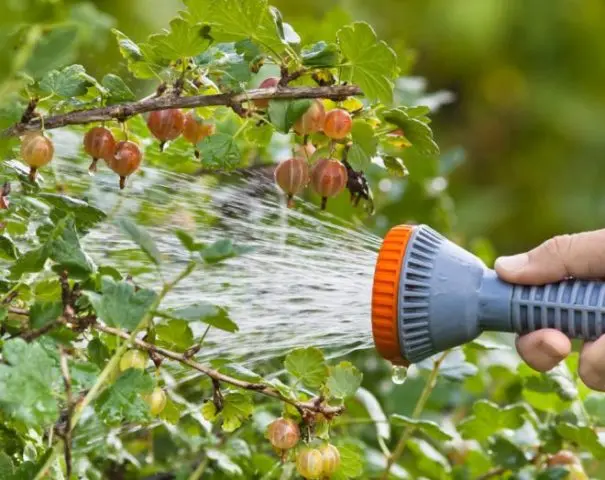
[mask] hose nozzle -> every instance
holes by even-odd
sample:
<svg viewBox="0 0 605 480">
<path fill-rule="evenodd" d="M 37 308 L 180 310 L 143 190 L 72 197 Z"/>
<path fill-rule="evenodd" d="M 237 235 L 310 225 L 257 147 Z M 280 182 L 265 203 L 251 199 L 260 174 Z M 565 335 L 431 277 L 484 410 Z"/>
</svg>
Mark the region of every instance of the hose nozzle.
<svg viewBox="0 0 605 480">
<path fill-rule="evenodd" d="M 503 281 L 476 256 L 456 245 L 425 225 L 414 226 L 400 225 L 391 229 L 385 238 L 379 253 L 374 278 L 372 298 L 372 328 L 376 348 L 382 356 L 396 365 L 407 365 L 418 362 L 435 354 L 471 341 L 485 331 L 512 332 L 522 334 L 545 328 L 555 328 L 571 338 L 595 339 L 605 332 L 605 282 L 572 280 L 538 286 L 513 285 Z"/>
</svg>

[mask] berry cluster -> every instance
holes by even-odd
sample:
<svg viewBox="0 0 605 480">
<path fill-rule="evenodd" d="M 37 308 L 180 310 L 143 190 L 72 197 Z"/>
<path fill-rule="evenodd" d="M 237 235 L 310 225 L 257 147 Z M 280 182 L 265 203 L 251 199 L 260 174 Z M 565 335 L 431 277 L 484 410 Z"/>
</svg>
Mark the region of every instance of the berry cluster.
<svg viewBox="0 0 605 480">
<path fill-rule="evenodd" d="M 310 479 L 329 479 L 337 470 L 340 464 L 340 454 L 338 448 L 328 443 L 326 443 L 318 448 L 304 446 L 296 451 L 296 467 L 298 472 L 303 478 Z M 300 439 L 300 430 L 298 424 L 292 420 L 282 417 L 271 423 L 268 428 L 267 436 L 273 447 L 282 454 L 296 447 Z"/>
</svg>

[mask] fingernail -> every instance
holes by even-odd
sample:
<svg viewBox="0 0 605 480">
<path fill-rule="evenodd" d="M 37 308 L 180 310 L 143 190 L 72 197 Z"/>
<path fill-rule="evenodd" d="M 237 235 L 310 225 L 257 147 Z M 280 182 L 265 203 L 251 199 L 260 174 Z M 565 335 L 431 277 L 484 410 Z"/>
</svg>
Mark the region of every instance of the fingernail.
<svg viewBox="0 0 605 480">
<path fill-rule="evenodd" d="M 522 269 L 529 263 L 529 258 L 527 254 L 523 253 L 518 255 L 502 257 L 498 258 L 496 262 L 499 267 L 505 270 L 510 271 L 517 271 Z"/>
</svg>

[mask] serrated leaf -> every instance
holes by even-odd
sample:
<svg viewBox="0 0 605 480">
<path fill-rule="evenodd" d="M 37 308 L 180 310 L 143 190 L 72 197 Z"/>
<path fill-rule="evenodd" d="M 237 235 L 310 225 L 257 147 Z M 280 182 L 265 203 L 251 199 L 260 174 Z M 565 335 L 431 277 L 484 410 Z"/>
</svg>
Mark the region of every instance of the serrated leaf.
<svg viewBox="0 0 605 480">
<path fill-rule="evenodd" d="M 23 274 L 28 273 L 33 273 L 41 271 L 43 269 L 48 258 L 48 249 L 45 244 L 39 248 L 27 251 L 10 267 L 10 278 L 17 280 L 20 279 Z"/>
<path fill-rule="evenodd" d="M 89 360 L 98 366 L 102 368 L 110 357 L 109 349 L 107 347 L 99 338 L 94 338 L 87 344 L 87 352 Z"/>
<path fill-rule="evenodd" d="M 118 223 L 122 231 L 128 235 L 132 241 L 136 243 L 152 262 L 157 265 L 161 265 L 161 255 L 153 239 L 147 231 L 140 227 L 130 220 L 126 218 L 121 218 Z"/>
<path fill-rule="evenodd" d="M 391 109 L 386 111 L 382 114 L 385 121 L 397 126 L 403 131 L 403 135 L 412 144 L 409 148 L 421 156 L 433 158 L 439 154 L 439 148 L 434 140 L 432 131 L 428 124 L 420 119 L 411 117 L 405 107 Z"/>
<path fill-rule="evenodd" d="M 491 454 L 494 464 L 507 468 L 515 470 L 527 465 L 528 460 L 524 452 L 519 447 L 509 440 L 500 436 L 496 436 L 490 443 Z"/>
<path fill-rule="evenodd" d="M 434 440 L 438 442 L 445 442 L 451 440 L 452 436 L 447 433 L 435 422 L 424 420 L 417 420 L 401 415 L 395 414 L 390 417 L 393 424 L 406 427 L 413 427 L 413 428 L 421 431 Z"/>
<path fill-rule="evenodd" d="M 4 235 L 0 235 L 0 258 L 11 261 L 17 259 L 20 255 L 19 251 L 16 246 L 10 238 Z"/>
<path fill-rule="evenodd" d="M 87 74 L 84 67 L 80 65 L 72 65 L 60 70 L 54 70 L 50 72 L 41 80 L 39 85 L 41 90 L 46 93 L 56 95 L 60 97 L 69 98 L 85 95 L 90 87 L 96 83 L 94 79 Z"/>
<path fill-rule="evenodd" d="M 363 450 L 357 445 L 350 443 L 340 443 L 338 447 L 340 455 L 340 464 L 335 474 L 331 477 L 333 480 L 337 480 L 351 478 L 358 478 L 362 476 L 364 472 L 363 468 L 364 464 L 363 460 L 364 456 Z"/>
<path fill-rule="evenodd" d="M 42 426 L 52 424 L 58 418 L 57 391 L 60 386 L 61 377 L 54 359 L 47 352 L 38 342 L 28 343 L 21 339 L 14 339 L 6 342 L 3 347 L 3 359 L 5 363 L 0 365 L 0 410 L 20 421 L 24 422 L 29 425 Z"/>
<path fill-rule="evenodd" d="M 330 368 L 330 374 L 326 384 L 327 387 L 331 396 L 336 398 L 343 399 L 348 397 L 354 395 L 360 386 L 364 375 L 352 364 L 349 362 L 342 362 L 334 367 Z"/>
<path fill-rule="evenodd" d="M 288 133 L 297 120 L 307 111 L 312 104 L 312 101 L 307 99 L 300 100 L 269 100 L 268 114 L 271 122 L 277 130 L 283 133 Z"/>
<path fill-rule="evenodd" d="M 173 61 L 189 57 L 195 57 L 207 49 L 213 39 L 209 34 L 209 29 L 206 25 L 198 24 L 191 24 L 182 18 L 178 17 L 170 21 L 170 30 L 164 29 L 162 33 L 149 36 L 148 43 L 157 55 L 163 58 Z"/>
<path fill-rule="evenodd" d="M 202 406 L 201 412 L 203 417 L 207 420 L 211 422 L 214 422 L 217 418 L 217 412 L 218 414 L 216 407 L 214 403 L 210 401 L 206 401 Z"/>
<path fill-rule="evenodd" d="M 30 308 L 30 324 L 32 328 L 37 329 L 55 321 L 63 312 L 63 306 L 61 301 L 46 302 L 44 301 L 36 301 Z"/>
<path fill-rule="evenodd" d="M 222 427 L 223 431 L 228 432 L 232 432 L 241 426 L 242 422 L 248 418 L 253 413 L 254 407 L 250 396 L 239 392 L 233 392 L 224 396 L 223 403 L 223 410 L 220 412 L 223 420 Z"/>
<path fill-rule="evenodd" d="M 96 268 L 91 258 L 85 253 L 81 247 L 75 225 L 75 221 L 72 216 L 68 216 L 59 222 L 47 240 L 47 246 L 48 258 L 56 262 L 58 270 L 67 270 L 70 275 L 75 276 L 87 276 L 95 272 Z"/>
<path fill-rule="evenodd" d="M 311 67 L 329 68 L 337 66 L 340 62 L 340 51 L 338 45 L 332 43 L 328 43 L 321 41 L 302 49 L 301 54 L 304 66 Z"/>
<path fill-rule="evenodd" d="M 233 243 L 232 239 L 223 239 L 217 241 L 200 251 L 200 255 L 206 264 L 216 264 L 231 258 L 245 254 L 251 251 L 250 247 L 241 246 Z"/>
<path fill-rule="evenodd" d="M 479 441 L 483 441 L 492 435 L 503 429 L 508 429 L 515 430 L 522 427 L 525 422 L 528 411 L 526 405 L 512 405 L 503 408 L 487 400 L 478 400 L 473 407 L 473 415 L 463 420 L 458 429 L 464 439 L 475 439 Z"/>
<path fill-rule="evenodd" d="M 156 343 L 161 346 L 171 350 L 182 352 L 186 350 L 194 344 L 193 333 L 186 320 L 172 319 L 166 323 L 155 326 L 156 336 Z"/>
<path fill-rule="evenodd" d="M 576 444 L 580 447 L 589 451 L 593 454 L 595 458 L 601 460 L 605 459 L 605 446 L 600 441 L 598 436 L 594 430 L 587 426 L 578 426 L 567 423 L 561 423 L 556 426 L 557 432 L 566 440 Z"/>
<path fill-rule="evenodd" d="M 224 133 L 216 133 L 207 137 L 197 144 L 203 166 L 212 169 L 225 169 L 227 170 L 235 168 L 241 161 L 241 154 L 238 146 L 232 136 Z"/>
<path fill-rule="evenodd" d="M 313 347 L 295 349 L 286 356 L 284 364 L 287 371 L 296 378 L 300 380 L 304 385 L 310 388 L 318 388 L 324 384 L 328 376 L 328 370 L 323 353 L 318 349 Z"/>
<path fill-rule="evenodd" d="M 114 74 L 106 74 L 102 80 L 102 86 L 107 90 L 107 103 L 110 104 L 125 102 L 135 100 L 136 97 L 132 91 L 120 77 Z"/>
<path fill-rule="evenodd" d="M 237 42 L 234 45 L 236 52 L 242 56 L 246 62 L 250 63 L 256 60 L 261 57 L 262 53 L 261 49 L 254 43 L 249 39 L 245 39 Z"/>
<path fill-rule="evenodd" d="M 155 301 L 156 295 L 152 290 L 146 289 L 141 289 L 135 292 L 134 287 L 131 283 L 122 281 L 117 283 L 112 278 L 104 277 L 102 280 L 102 295 L 92 292 L 85 292 L 100 319 L 111 326 L 122 328 L 129 330 L 134 330 L 140 323 Z"/>
<path fill-rule="evenodd" d="M 392 156 L 383 156 L 383 162 L 385 167 L 390 174 L 397 177 L 406 177 L 409 173 L 403 161 L 399 158 Z"/>
<path fill-rule="evenodd" d="M 137 78 L 144 79 L 155 78 L 154 71 L 149 61 L 145 56 L 141 47 L 134 42 L 128 37 L 117 29 L 111 29 L 118 43 L 119 49 L 122 56 L 127 62 L 129 71 Z"/>
<path fill-rule="evenodd" d="M 36 196 L 41 199 L 46 203 L 68 214 L 72 214 L 79 230 L 85 230 L 95 225 L 106 218 L 107 216 L 103 211 L 81 200 L 65 195 L 61 195 L 49 193 L 41 193 Z"/>
<path fill-rule="evenodd" d="M 350 80 L 361 87 L 366 97 L 372 101 L 379 101 L 387 105 L 392 103 L 394 85 L 393 80 L 397 73 L 397 60 L 395 52 L 383 41 L 378 41 L 376 34 L 370 25 L 364 22 L 356 22 L 339 30 L 337 36 L 341 51 L 346 59 L 342 74 L 343 79 Z"/>
<path fill-rule="evenodd" d="M 153 381 L 149 374 L 139 369 L 128 369 L 108 388 L 102 392 L 95 404 L 95 409 L 100 417 L 106 424 L 115 425 L 124 422 L 142 422 L 150 420 L 149 407 L 142 397 L 142 395 L 151 393 L 153 386 Z"/>
<path fill-rule="evenodd" d="M 547 374 L 537 372 L 525 364 L 521 363 L 517 371 L 522 380 L 523 388 L 523 398 L 533 407 L 539 410 L 557 413 L 562 412 L 568 409 L 574 394 L 577 395 L 577 391 L 574 384 L 566 382 L 563 385 L 557 381 L 557 376 L 550 376 Z M 568 388 L 572 390 L 565 390 Z"/>
<path fill-rule="evenodd" d="M 200 302 L 182 308 L 169 310 L 165 313 L 169 318 L 182 319 L 188 322 L 194 322 L 199 321 L 207 324 L 213 327 L 232 333 L 239 330 L 237 324 L 231 320 L 226 309 L 206 302 Z"/>
</svg>

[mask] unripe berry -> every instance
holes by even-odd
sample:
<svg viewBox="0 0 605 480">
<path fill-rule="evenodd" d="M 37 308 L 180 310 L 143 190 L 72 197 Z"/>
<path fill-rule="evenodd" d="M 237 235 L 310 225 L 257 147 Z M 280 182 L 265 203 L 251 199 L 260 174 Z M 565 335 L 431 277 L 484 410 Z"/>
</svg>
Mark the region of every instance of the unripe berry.
<svg viewBox="0 0 605 480">
<path fill-rule="evenodd" d="M 325 110 L 322 101 L 315 99 L 309 108 L 296 122 L 294 126 L 295 132 L 300 135 L 307 135 L 315 132 L 319 132 L 323 128 L 325 117 Z"/>
<path fill-rule="evenodd" d="M 130 368 L 137 369 L 144 369 L 147 363 L 148 357 L 145 353 L 140 350 L 129 350 L 121 357 L 119 365 L 122 372 Z"/>
<path fill-rule="evenodd" d="M 139 168 L 141 162 L 142 156 L 138 146 L 134 143 L 129 141 L 122 141 L 117 144 L 113 157 L 107 160 L 109 167 L 120 176 L 120 189 L 125 188 L 125 179 Z"/>
<path fill-rule="evenodd" d="M 146 397 L 145 400 L 148 404 L 150 408 L 150 413 L 155 416 L 160 414 L 166 406 L 167 402 L 167 398 L 166 394 L 162 388 L 156 387 L 149 396 Z"/>
<path fill-rule="evenodd" d="M 23 159 L 30 167 L 30 172 L 29 177 L 31 181 L 35 180 L 37 170 L 46 165 L 52 160 L 54 153 L 54 147 L 52 141 L 39 132 L 27 132 L 22 139 L 21 148 L 21 155 Z"/>
<path fill-rule="evenodd" d="M 116 143 L 112 132 L 106 128 L 102 127 L 94 127 L 87 132 L 83 140 L 85 152 L 92 157 L 92 162 L 89 168 L 89 172 L 95 172 L 97 168 L 97 163 L 98 159 L 103 159 L 105 160 L 112 157 L 114 153 Z"/>
<path fill-rule="evenodd" d="M 279 418 L 271 423 L 268 428 L 268 439 L 275 448 L 282 450 L 287 450 L 293 448 L 298 442 L 300 438 L 300 430 L 298 424 L 291 419 Z"/>
<path fill-rule="evenodd" d="M 314 166 L 311 173 L 311 184 L 313 188 L 322 198 L 321 209 L 325 209 L 327 203 L 327 199 L 335 196 L 342 192 L 347 183 L 348 177 L 347 171 L 343 164 L 336 160 L 323 158 L 318 161 Z"/>
<path fill-rule="evenodd" d="M 259 87 L 260 89 L 271 88 L 277 87 L 279 83 L 279 78 L 275 77 L 269 77 L 262 82 Z M 268 107 L 269 103 L 269 99 L 258 99 L 253 101 L 257 108 L 261 108 L 263 109 Z"/>
<path fill-rule="evenodd" d="M 170 109 L 166 110 L 158 110 L 150 113 L 147 122 L 148 127 L 151 132 L 161 143 L 159 148 L 163 149 L 165 142 L 173 140 L 179 137 L 183 131 L 185 122 L 185 116 L 180 109 Z"/>
<path fill-rule="evenodd" d="M 322 471 L 322 475 L 325 477 L 329 477 L 335 473 L 338 468 L 340 464 L 340 455 L 339 451 L 335 445 L 327 444 L 320 449 L 323 458 Z"/>
<path fill-rule="evenodd" d="M 350 114 L 345 110 L 339 109 L 335 109 L 330 111 L 326 114 L 323 129 L 325 134 L 332 139 L 343 139 L 350 133 L 352 126 L 352 119 Z"/>
<path fill-rule="evenodd" d="M 321 477 L 323 470 L 323 457 L 320 451 L 316 449 L 306 448 L 302 448 L 298 454 L 296 462 L 296 468 L 298 472 L 303 478 L 310 479 L 317 479 Z"/>
<path fill-rule="evenodd" d="M 274 174 L 275 180 L 279 187 L 286 193 L 288 201 L 288 206 L 292 206 L 292 200 L 293 196 L 305 188 L 309 181 L 309 167 L 307 161 L 301 158 L 294 157 L 280 163 L 275 169 Z"/>
</svg>

